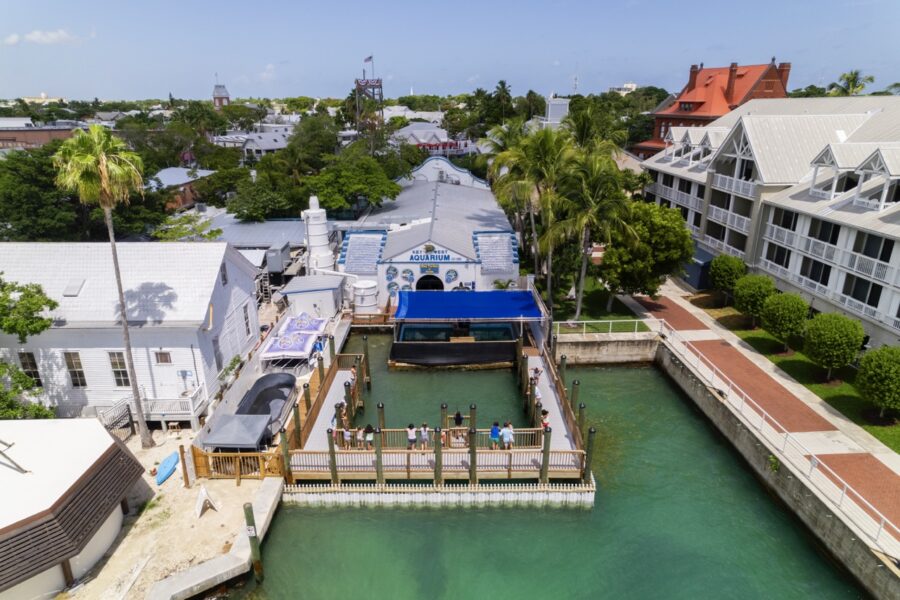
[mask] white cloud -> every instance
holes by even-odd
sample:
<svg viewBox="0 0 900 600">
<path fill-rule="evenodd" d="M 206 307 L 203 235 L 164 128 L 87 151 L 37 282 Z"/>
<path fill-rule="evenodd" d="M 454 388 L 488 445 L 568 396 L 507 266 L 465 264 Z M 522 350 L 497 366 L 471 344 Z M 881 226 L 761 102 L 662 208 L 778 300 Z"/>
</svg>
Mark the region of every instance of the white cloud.
<svg viewBox="0 0 900 600">
<path fill-rule="evenodd" d="M 269 63 L 265 67 L 258 75 L 259 80 L 264 82 L 268 82 L 273 80 L 276 76 L 276 72 L 274 64 Z"/>
<path fill-rule="evenodd" d="M 34 30 L 24 35 L 24 40 L 32 43 L 49 45 L 54 44 L 63 44 L 76 42 L 78 38 L 63 29 L 59 29 L 54 31 L 50 31 Z"/>
<path fill-rule="evenodd" d="M 552 64 L 554 67 L 558 67 L 561 64 L 559 60 L 557 59 L 558 60 L 554 60 Z"/>
<path fill-rule="evenodd" d="M 469 77 L 466 80 L 467 83 L 474 83 L 479 80 L 480 76 L 481 75 L 476 74 Z"/>
<path fill-rule="evenodd" d="M 20 37 L 18 34 L 14 33 L 9 35 L 3 39 L 3 44 L 9 46 L 17 45 L 20 41 Z"/>
</svg>

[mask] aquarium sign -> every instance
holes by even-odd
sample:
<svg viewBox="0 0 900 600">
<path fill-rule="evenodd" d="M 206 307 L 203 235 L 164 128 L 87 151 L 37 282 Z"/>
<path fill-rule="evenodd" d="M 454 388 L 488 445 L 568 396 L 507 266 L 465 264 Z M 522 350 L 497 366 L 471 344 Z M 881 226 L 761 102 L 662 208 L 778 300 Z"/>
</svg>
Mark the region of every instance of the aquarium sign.
<svg viewBox="0 0 900 600">
<path fill-rule="evenodd" d="M 449 251 L 445 249 L 437 248 L 430 244 L 427 244 L 421 248 L 412 250 L 409 256 L 409 261 L 420 263 L 448 262 L 454 260 Z"/>
<path fill-rule="evenodd" d="M 428 274 L 433 275 L 437 275 L 440 270 L 440 265 L 433 263 L 424 263 L 420 265 L 420 275 L 426 275 Z"/>
</svg>

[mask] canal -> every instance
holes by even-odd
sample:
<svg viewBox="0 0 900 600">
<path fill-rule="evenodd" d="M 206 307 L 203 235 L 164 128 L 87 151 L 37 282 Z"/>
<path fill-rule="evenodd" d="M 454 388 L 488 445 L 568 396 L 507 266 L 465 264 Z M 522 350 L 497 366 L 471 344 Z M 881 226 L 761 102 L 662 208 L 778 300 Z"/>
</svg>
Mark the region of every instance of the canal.
<svg viewBox="0 0 900 600">
<path fill-rule="evenodd" d="M 849 598 L 866 597 L 853 580 L 823 555 L 804 527 L 764 491 L 733 449 L 660 371 L 650 366 L 570 369 L 570 377 L 581 379 L 581 398 L 587 405 L 590 424 L 598 429 L 600 446 L 592 468 L 599 481 L 595 507 L 590 511 L 566 509 L 313 509 L 281 506 L 263 545 L 266 582 L 258 587 L 249 582 L 232 590 L 229 596 L 242 599 L 333 598 L 492 598 L 496 599 L 565 598 Z M 388 340 L 373 335 L 370 340 L 375 391 L 401 401 L 414 387 L 423 407 L 442 397 L 452 408 L 472 401 L 504 411 L 503 397 L 514 388 L 513 374 L 507 371 L 471 374 L 387 373 L 383 367 Z M 359 340 L 354 337 L 346 351 L 357 351 Z"/>
</svg>

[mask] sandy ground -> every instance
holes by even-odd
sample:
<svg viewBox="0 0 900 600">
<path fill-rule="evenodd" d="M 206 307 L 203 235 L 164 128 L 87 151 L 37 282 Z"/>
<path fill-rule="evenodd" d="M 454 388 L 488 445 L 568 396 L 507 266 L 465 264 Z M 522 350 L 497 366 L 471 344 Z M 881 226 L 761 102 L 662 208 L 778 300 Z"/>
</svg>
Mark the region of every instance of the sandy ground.
<svg viewBox="0 0 900 600">
<path fill-rule="evenodd" d="M 129 496 L 130 513 L 125 519 L 122 530 L 107 554 L 82 581 L 83 583 L 60 597 L 84 599 L 102 598 L 112 600 L 128 598 L 144 598 L 154 583 L 173 573 L 228 551 L 243 523 L 243 504 L 251 500 L 261 482 L 254 480 L 243 480 L 238 487 L 233 480 L 198 480 L 191 489 L 185 489 L 180 468 L 160 487 L 148 471 L 183 444 L 187 450 L 194 435 L 189 431 L 169 435 L 157 430 L 154 436 L 157 446 L 148 450 L 141 449 L 139 437 L 133 435 L 127 445 L 146 469 L 142 483 L 138 483 Z M 195 506 L 202 483 L 219 507 L 219 511 L 208 510 L 198 519 L 195 515 Z"/>
</svg>

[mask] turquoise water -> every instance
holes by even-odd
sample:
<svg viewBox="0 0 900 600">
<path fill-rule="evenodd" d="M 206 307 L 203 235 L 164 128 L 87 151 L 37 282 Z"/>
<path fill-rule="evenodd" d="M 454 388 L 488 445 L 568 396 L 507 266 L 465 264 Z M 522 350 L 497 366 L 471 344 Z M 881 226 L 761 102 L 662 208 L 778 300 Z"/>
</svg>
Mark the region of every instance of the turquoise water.
<svg viewBox="0 0 900 600">
<path fill-rule="evenodd" d="M 653 367 L 570 369 L 582 382 L 581 397 L 588 406 L 589 422 L 599 430 L 600 450 L 592 467 L 600 483 L 593 511 L 565 509 L 309 509 L 281 507 L 263 547 L 266 580 L 259 588 L 250 583 L 232 591 L 231 597 L 264 599 L 311 598 L 469 599 L 594 598 L 858 598 L 865 592 L 821 554 L 803 527 L 763 491 L 733 450 L 662 374 Z M 424 398 L 450 394 L 443 375 L 406 373 L 402 388 L 418 381 Z M 375 381 L 377 387 L 393 386 L 393 375 Z M 502 385 L 489 377 L 479 385 Z M 508 372 L 488 374 L 513 380 Z"/>
</svg>

